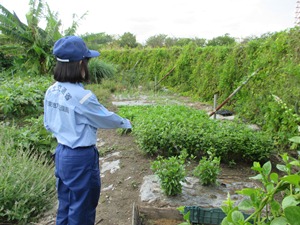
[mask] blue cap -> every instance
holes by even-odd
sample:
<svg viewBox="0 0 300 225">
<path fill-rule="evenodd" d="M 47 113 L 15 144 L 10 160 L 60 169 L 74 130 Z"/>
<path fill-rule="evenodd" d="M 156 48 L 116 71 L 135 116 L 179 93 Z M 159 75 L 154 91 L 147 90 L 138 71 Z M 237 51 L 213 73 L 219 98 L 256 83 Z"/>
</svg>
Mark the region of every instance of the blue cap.
<svg viewBox="0 0 300 225">
<path fill-rule="evenodd" d="M 72 62 L 79 61 L 85 58 L 90 58 L 99 56 L 101 54 L 97 51 L 93 50 L 89 50 L 86 45 L 82 38 L 75 36 L 67 36 L 62 38 L 55 42 L 53 49 L 53 53 L 56 57 L 57 61 L 64 62 Z"/>
</svg>

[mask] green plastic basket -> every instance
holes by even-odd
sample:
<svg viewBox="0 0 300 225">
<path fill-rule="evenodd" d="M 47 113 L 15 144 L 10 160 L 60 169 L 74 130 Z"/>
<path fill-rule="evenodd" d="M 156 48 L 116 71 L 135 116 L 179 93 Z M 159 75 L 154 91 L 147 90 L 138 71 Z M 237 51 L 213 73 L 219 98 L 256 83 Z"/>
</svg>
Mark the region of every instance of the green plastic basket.
<svg viewBox="0 0 300 225">
<path fill-rule="evenodd" d="M 193 224 L 215 225 L 219 225 L 223 222 L 222 221 L 226 216 L 226 214 L 219 208 L 204 208 L 197 206 L 185 206 L 184 213 L 186 214 L 189 210 L 190 212 L 190 222 Z M 249 217 L 249 215 L 244 213 L 243 214 L 245 218 Z M 252 223 L 252 221 L 249 222 Z"/>
<path fill-rule="evenodd" d="M 194 224 L 216 225 L 217 225 L 221 224 L 222 220 L 226 217 L 226 214 L 219 208 L 203 208 L 196 206 L 185 206 L 184 213 L 188 213 L 186 212 L 190 211 L 190 222 Z"/>
</svg>

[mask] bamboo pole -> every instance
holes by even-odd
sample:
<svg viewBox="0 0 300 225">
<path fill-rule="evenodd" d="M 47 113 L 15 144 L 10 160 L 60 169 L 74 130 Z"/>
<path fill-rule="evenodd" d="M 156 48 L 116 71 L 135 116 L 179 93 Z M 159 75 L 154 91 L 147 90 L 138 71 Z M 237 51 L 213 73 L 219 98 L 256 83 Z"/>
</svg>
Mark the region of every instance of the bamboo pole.
<svg viewBox="0 0 300 225">
<path fill-rule="evenodd" d="M 171 74 L 174 69 L 175 69 L 176 65 L 162 78 L 162 79 L 155 84 L 155 87 L 161 82 L 168 76 Z"/>
<path fill-rule="evenodd" d="M 214 111 L 209 114 L 209 118 L 210 117 L 213 115 L 228 102 L 242 87 L 247 84 L 250 79 L 251 78 L 255 75 L 257 74 L 258 70 L 254 72 L 239 86 L 239 87 L 234 90 L 234 92 L 227 97 Z"/>
</svg>

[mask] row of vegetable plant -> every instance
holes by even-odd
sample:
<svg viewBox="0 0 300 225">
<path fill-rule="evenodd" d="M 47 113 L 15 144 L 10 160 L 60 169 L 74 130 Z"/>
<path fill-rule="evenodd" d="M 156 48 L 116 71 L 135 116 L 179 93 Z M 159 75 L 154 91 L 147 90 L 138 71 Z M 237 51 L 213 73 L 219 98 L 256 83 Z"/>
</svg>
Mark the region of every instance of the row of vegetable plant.
<svg viewBox="0 0 300 225">
<path fill-rule="evenodd" d="M 252 162 L 256 160 L 260 161 L 268 159 L 271 153 L 275 150 L 272 139 L 267 133 L 260 131 L 254 131 L 245 124 L 234 121 L 219 121 L 210 119 L 206 112 L 179 105 L 158 105 L 154 106 L 140 106 L 120 107 L 119 113 L 130 119 L 134 123 L 133 133 L 136 137 L 136 140 L 139 145 L 141 150 L 150 155 L 159 155 L 167 157 L 179 155 L 185 149 L 189 155 L 193 155 L 199 158 L 207 154 L 207 150 L 215 149 L 215 155 L 220 156 L 223 162 L 228 163 L 235 160 L 248 162 Z"/>
</svg>

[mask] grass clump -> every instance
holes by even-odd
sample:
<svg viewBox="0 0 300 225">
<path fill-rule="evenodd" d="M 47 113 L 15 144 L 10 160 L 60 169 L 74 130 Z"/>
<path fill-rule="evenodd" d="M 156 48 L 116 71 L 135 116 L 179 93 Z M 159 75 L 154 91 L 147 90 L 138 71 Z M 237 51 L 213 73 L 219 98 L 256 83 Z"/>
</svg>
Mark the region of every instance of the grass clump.
<svg viewBox="0 0 300 225">
<path fill-rule="evenodd" d="M 117 70 L 115 66 L 112 64 L 101 61 L 98 59 L 91 59 L 88 65 L 90 75 L 90 79 L 92 83 L 101 83 L 102 79 L 107 78 L 112 78 L 115 74 Z"/>
<path fill-rule="evenodd" d="M 52 208 L 55 198 L 55 179 L 53 173 L 53 166 L 51 161 L 42 156 L 39 156 L 32 151 L 24 151 L 21 149 L 12 149 L 11 146 L 15 146 L 13 139 L 8 139 L 4 130 L 5 128 L 2 124 L 0 127 L 0 185 L 0 222 L 9 222 L 21 224 L 28 224 L 28 222 L 37 220 L 40 215 Z"/>
</svg>

